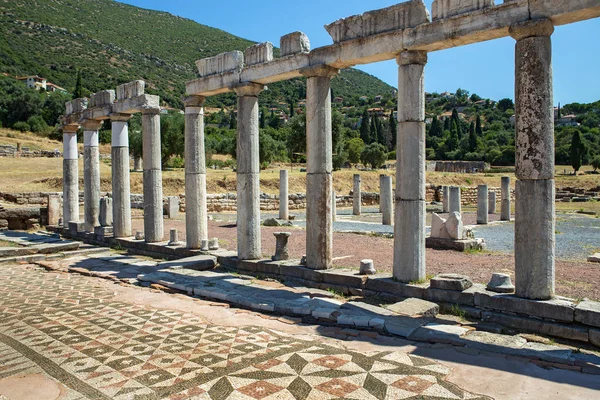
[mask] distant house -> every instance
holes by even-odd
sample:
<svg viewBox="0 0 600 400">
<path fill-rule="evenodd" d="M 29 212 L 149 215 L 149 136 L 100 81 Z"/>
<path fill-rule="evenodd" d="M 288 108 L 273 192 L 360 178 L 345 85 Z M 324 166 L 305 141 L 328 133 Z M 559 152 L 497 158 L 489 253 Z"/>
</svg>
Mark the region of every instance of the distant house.
<svg viewBox="0 0 600 400">
<path fill-rule="evenodd" d="M 571 115 L 562 116 L 562 117 L 556 120 L 555 124 L 556 126 L 565 127 L 573 127 L 581 125 L 576 121 L 576 115 L 571 114 Z"/>
<path fill-rule="evenodd" d="M 516 116 L 514 115 L 512 115 L 509 120 L 510 122 L 511 127 L 513 127 L 514 128 L 516 124 Z"/>
<path fill-rule="evenodd" d="M 69 92 L 67 90 L 59 86 L 49 82 L 47 82 L 46 86 L 46 90 L 49 92 L 58 92 L 66 94 Z"/>
<path fill-rule="evenodd" d="M 376 103 L 382 102 L 380 101 L 384 98 L 382 97 L 384 96 L 379 95 L 375 96 L 374 101 Z"/>
<path fill-rule="evenodd" d="M 372 108 L 368 109 L 368 111 L 369 114 L 374 114 L 379 116 L 380 117 L 381 117 L 385 115 L 385 109 L 383 108 Z"/>
<path fill-rule="evenodd" d="M 47 90 L 47 80 L 44 78 L 34 75 L 35 76 L 30 76 L 16 77 L 17 80 L 24 81 L 29 88 L 38 90 L 41 89 Z"/>
<path fill-rule="evenodd" d="M 449 92 L 444 92 L 440 94 L 440 96 L 446 98 L 446 99 L 450 99 L 455 97 L 455 95 Z"/>
<path fill-rule="evenodd" d="M 367 96 L 362 96 L 358 99 L 362 102 L 367 102 L 369 101 L 369 97 Z"/>
<path fill-rule="evenodd" d="M 340 96 L 333 98 L 333 103 L 335 103 L 339 104 L 343 103 L 344 99 L 344 97 Z"/>
</svg>

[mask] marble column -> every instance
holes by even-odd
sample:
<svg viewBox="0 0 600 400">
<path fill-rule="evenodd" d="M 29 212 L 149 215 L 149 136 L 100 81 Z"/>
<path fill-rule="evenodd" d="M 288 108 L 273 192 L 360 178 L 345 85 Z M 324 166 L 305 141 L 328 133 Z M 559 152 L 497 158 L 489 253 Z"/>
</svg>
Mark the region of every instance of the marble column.
<svg viewBox="0 0 600 400">
<path fill-rule="evenodd" d="M 395 224 L 393 277 L 401 282 L 422 281 L 426 278 L 425 255 L 425 195 L 426 191 L 425 176 L 426 169 L 425 160 L 425 106 L 424 83 L 424 68 L 427 61 L 427 53 L 420 51 L 403 51 L 397 59 L 399 70 L 397 156 L 397 185 L 395 197 Z"/>
<path fill-rule="evenodd" d="M 337 74 L 339 70 L 323 65 L 308 68 L 302 71 L 303 75 L 307 77 L 307 95 L 306 118 L 307 146 L 307 198 L 306 247 L 307 267 L 320 270 L 332 267 L 333 230 L 332 207 L 333 178 L 332 173 L 332 122 L 331 99 L 331 79 Z"/>
<path fill-rule="evenodd" d="M 68 228 L 70 222 L 79 222 L 79 208 L 78 167 L 77 126 L 68 125 L 63 127 L 63 227 Z"/>
<path fill-rule="evenodd" d="M 443 195 L 442 204 L 442 212 L 444 213 L 448 213 L 449 211 L 449 186 L 442 186 L 442 197 Z"/>
<path fill-rule="evenodd" d="M 477 213 L 477 224 L 484 224 L 482 225 L 488 224 L 488 208 L 489 204 L 488 189 L 488 185 L 479 185 L 477 193 L 478 202 Z"/>
<path fill-rule="evenodd" d="M 488 197 L 489 195 L 488 208 L 488 214 L 496 214 L 497 199 L 497 195 L 495 191 L 493 190 L 488 192 Z"/>
<path fill-rule="evenodd" d="M 288 181 L 288 170 L 280 170 L 279 205 L 279 219 L 284 220 L 289 220 L 289 204 Z"/>
<path fill-rule="evenodd" d="M 111 146 L 112 162 L 112 185 L 113 207 L 113 230 L 115 238 L 132 237 L 131 214 L 130 177 L 130 163 L 128 133 L 128 121 L 132 116 L 128 114 L 111 114 L 112 136 Z"/>
<path fill-rule="evenodd" d="M 554 179 L 555 163 L 554 127 L 551 41 L 550 37 L 554 31 L 553 23 L 547 19 L 541 19 L 526 22 L 512 26 L 508 32 L 516 40 L 515 75 L 516 157 L 515 261 L 515 283 L 517 296 L 530 299 L 543 300 L 552 298 L 555 293 L 555 183 Z"/>
<path fill-rule="evenodd" d="M 237 227 L 237 236 L 238 258 L 242 260 L 260 259 L 262 255 L 261 244 L 260 197 L 259 134 L 259 107 L 258 94 L 266 88 L 262 85 L 251 83 L 246 83 L 234 88 L 237 95 Z"/>
<path fill-rule="evenodd" d="M 448 213 L 457 212 L 462 213 L 461 196 L 461 191 L 460 187 L 456 186 L 450 186 L 449 188 Z"/>
<path fill-rule="evenodd" d="M 162 173 L 161 152 L 160 109 L 152 108 L 142 109 L 143 160 L 144 223 L 144 238 L 147 243 L 152 243 L 161 242 L 164 237 L 163 210 Z"/>
<path fill-rule="evenodd" d="M 380 204 L 382 216 L 382 224 L 388 226 L 393 224 L 393 201 L 392 176 L 385 176 L 383 174 L 380 178 Z"/>
<path fill-rule="evenodd" d="M 501 180 L 501 221 L 511 221 L 511 200 L 510 181 L 510 177 L 502 177 Z"/>
<path fill-rule="evenodd" d="M 337 202 L 337 196 L 335 190 L 332 193 L 331 203 L 332 211 L 331 210 L 332 216 L 332 220 L 333 222 L 337 221 L 337 205 L 336 200 Z"/>
<path fill-rule="evenodd" d="M 361 178 L 360 174 L 354 174 L 353 177 L 353 215 L 360 216 L 361 214 L 362 207 L 361 184 Z"/>
<path fill-rule="evenodd" d="M 94 227 L 99 226 L 100 188 L 100 171 L 99 142 L 98 137 L 103 121 L 89 120 L 82 124 L 84 131 L 84 227 L 87 232 L 94 233 Z"/>
<path fill-rule="evenodd" d="M 201 249 L 202 240 L 208 240 L 208 226 L 205 153 L 204 122 L 204 106 L 205 98 L 201 96 L 190 96 L 185 99 L 185 168 L 186 222 L 186 244 L 189 249 Z"/>
</svg>

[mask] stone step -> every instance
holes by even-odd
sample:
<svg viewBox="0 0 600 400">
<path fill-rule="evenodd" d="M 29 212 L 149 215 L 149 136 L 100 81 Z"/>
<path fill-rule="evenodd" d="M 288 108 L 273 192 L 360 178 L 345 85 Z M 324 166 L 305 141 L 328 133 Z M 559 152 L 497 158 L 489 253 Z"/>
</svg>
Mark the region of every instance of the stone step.
<svg viewBox="0 0 600 400">
<path fill-rule="evenodd" d="M 199 255 L 197 256 L 189 257 L 176 260 L 172 261 L 163 262 L 159 263 L 159 267 L 163 269 L 186 269 L 199 271 L 203 271 L 212 269 L 216 266 L 217 258 L 213 256 L 205 255 Z"/>
</svg>

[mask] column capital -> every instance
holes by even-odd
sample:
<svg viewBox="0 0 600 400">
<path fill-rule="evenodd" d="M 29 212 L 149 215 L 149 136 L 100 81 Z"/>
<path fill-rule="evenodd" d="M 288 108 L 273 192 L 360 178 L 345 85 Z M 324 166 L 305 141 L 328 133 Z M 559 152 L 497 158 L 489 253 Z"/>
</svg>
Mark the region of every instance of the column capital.
<svg viewBox="0 0 600 400">
<path fill-rule="evenodd" d="M 238 97 L 246 96 L 251 97 L 256 97 L 264 90 L 268 88 L 264 85 L 260 84 L 251 82 L 246 82 L 233 87 L 233 89 L 236 93 Z"/>
<path fill-rule="evenodd" d="M 66 134 L 76 134 L 79 128 L 79 125 L 64 125 L 62 128 L 63 133 Z"/>
<path fill-rule="evenodd" d="M 81 125 L 82 128 L 87 131 L 98 131 L 101 127 L 103 125 L 103 121 L 101 120 L 93 120 L 89 119 L 91 120 L 84 120 Z"/>
<path fill-rule="evenodd" d="M 428 56 L 426 51 L 402 51 L 397 58 L 398 65 L 414 65 L 412 64 L 425 65 L 428 60 Z"/>
<path fill-rule="evenodd" d="M 126 122 L 133 116 L 130 114 L 126 114 L 112 113 L 111 112 L 110 117 L 111 122 L 115 122 L 119 121 Z"/>
<path fill-rule="evenodd" d="M 141 109 L 141 113 L 144 115 L 159 115 L 162 109 L 154 107 L 149 107 L 143 106 Z"/>
<path fill-rule="evenodd" d="M 182 100 L 183 100 L 184 105 L 186 108 L 191 107 L 203 107 L 206 99 L 204 96 L 196 95 L 187 95 L 189 96 L 184 96 Z"/>
<path fill-rule="evenodd" d="M 331 78 L 335 76 L 339 73 L 339 69 L 334 68 L 326 64 L 319 64 L 321 65 L 316 65 L 304 68 L 300 70 L 301 74 L 306 77 L 329 77 Z"/>
<path fill-rule="evenodd" d="M 511 37 L 518 41 L 524 39 L 531 37 L 548 37 L 552 35 L 554 31 L 554 27 L 552 21 L 544 18 L 544 19 L 531 20 L 523 22 L 513 25 L 509 28 L 509 33 Z"/>
</svg>

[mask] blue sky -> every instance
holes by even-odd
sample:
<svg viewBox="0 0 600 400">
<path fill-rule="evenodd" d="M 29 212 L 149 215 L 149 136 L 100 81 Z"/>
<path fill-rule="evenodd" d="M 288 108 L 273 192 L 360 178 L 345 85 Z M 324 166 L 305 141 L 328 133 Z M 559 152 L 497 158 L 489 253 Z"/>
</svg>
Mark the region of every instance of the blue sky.
<svg viewBox="0 0 600 400">
<path fill-rule="evenodd" d="M 194 20 L 202 24 L 219 28 L 238 36 L 257 42 L 269 41 L 278 46 L 281 35 L 299 30 L 305 32 L 310 38 L 312 49 L 333 43 L 323 26 L 340 18 L 396 4 L 400 0 L 346 0 L 342 1 L 328 0 L 302 0 L 298 1 L 270 0 L 251 1 L 247 0 L 226 0 L 222 2 L 187 0 L 125 0 L 121 2 L 141 7 L 164 11 Z M 514 41 L 511 37 L 432 53 L 426 68 L 426 91 L 431 92 L 455 91 L 459 87 L 487 98 L 498 99 L 506 97 L 514 98 Z M 553 55 L 555 103 L 592 102 L 600 99 L 600 18 L 574 24 L 557 27 L 553 37 Z M 395 60 L 358 67 L 393 86 L 397 87 L 397 68 Z M 426 6 L 431 7 L 432 0 L 425 0 Z"/>
</svg>

